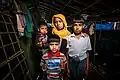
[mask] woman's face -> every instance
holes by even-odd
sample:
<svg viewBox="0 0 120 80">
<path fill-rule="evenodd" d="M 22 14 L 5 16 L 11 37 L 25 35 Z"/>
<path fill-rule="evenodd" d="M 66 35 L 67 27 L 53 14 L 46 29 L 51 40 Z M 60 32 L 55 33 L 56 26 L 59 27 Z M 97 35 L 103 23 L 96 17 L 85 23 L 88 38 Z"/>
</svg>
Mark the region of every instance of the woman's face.
<svg viewBox="0 0 120 80">
<path fill-rule="evenodd" d="M 61 19 L 56 17 L 54 20 L 54 24 L 55 26 L 58 30 L 62 30 L 64 28 L 64 24 L 62 20 Z"/>
</svg>

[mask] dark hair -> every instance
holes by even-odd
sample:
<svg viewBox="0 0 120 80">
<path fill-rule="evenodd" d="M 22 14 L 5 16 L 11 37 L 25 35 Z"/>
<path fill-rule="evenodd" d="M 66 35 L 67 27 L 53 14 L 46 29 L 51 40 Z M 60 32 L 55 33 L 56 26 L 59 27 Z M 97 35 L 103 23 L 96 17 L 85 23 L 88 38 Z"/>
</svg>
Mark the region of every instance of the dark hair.
<svg viewBox="0 0 120 80">
<path fill-rule="evenodd" d="M 73 24 L 76 23 L 80 23 L 84 24 L 84 20 L 73 20 L 72 24 L 73 22 Z"/>
<path fill-rule="evenodd" d="M 54 34 L 52 34 L 52 35 L 48 37 L 48 43 L 53 42 L 60 42 L 60 37 L 58 35 Z"/>
<path fill-rule="evenodd" d="M 72 24 L 77 23 L 83 23 L 84 25 L 84 18 L 81 16 L 75 16 L 73 19 Z"/>
<path fill-rule="evenodd" d="M 48 26 L 47 23 L 44 22 L 40 22 L 38 28 L 39 28 L 44 25 L 45 26 L 49 27 Z"/>
</svg>

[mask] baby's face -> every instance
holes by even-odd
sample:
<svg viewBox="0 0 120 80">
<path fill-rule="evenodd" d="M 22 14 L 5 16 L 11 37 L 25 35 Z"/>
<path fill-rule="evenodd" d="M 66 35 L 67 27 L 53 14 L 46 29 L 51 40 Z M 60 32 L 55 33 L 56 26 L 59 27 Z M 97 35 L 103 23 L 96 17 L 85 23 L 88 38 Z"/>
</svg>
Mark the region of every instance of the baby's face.
<svg viewBox="0 0 120 80">
<path fill-rule="evenodd" d="M 48 29 L 46 25 L 42 25 L 39 30 L 41 32 L 39 33 L 46 34 L 47 34 L 48 30 L 47 32 Z"/>
</svg>

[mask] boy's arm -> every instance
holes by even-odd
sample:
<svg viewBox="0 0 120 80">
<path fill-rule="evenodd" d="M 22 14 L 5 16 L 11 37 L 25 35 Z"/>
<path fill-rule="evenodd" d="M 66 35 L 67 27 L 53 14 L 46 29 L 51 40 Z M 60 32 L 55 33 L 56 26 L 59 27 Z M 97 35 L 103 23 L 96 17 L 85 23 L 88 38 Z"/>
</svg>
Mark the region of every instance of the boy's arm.
<svg viewBox="0 0 120 80">
<path fill-rule="evenodd" d="M 89 35 L 88 37 L 87 48 L 88 51 L 91 51 L 92 50 L 91 43 Z"/>
<path fill-rule="evenodd" d="M 67 74 L 69 77 L 70 72 L 69 65 L 69 55 L 68 51 L 69 49 L 67 47 L 67 66 L 66 64 L 67 70 Z"/>
<path fill-rule="evenodd" d="M 91 42 L 89 36 L 88 37 L 87 48 L 87 54 L 91 54 L 92 52 Z"/>
<path fill-rule="evenodd" d="M 68 75 L 70 73 L 69 66 L 69 36 L 67 39 L 67 43 L 66 50 L 67 48 L 66 57 L 67 63 L 66 66 Z"/>
<path fill-rule="evenodd" d="M 61 60 L 61 69 L 64 71 L 66 69 L 66 65 L 67 61 L 66 62 L 66 57 L 63 53 L 62 57 L 63 56 Z"/>
</svg>

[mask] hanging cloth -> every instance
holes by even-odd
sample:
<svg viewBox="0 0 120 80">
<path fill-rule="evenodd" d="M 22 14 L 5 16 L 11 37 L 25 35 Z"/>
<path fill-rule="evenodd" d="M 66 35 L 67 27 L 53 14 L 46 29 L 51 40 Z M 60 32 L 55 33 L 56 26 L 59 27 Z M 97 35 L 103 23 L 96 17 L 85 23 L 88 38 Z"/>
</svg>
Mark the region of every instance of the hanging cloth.
<svg viewBox="0 0 120 80">
<path fill-rule="evenodd" d="M 25 28 L 26 24 L 25 16 L 21 14 L 18 15 L 21 23 L 22 28 Z"/>
<path fill-rule="evenodd" d="M 28 8 L 26 8 L 27 15 L 25 17 L 26 21 L 26 25 L 24 33 L 26 37 L 31 38 L 32 38 L 33 29 L 33 25 L 32 18 L 30 12 Z"/>
<path fill-rule="evenodd" d="M 22 26 L 19 16 L 19 14 L 16 14 L 17 22 L 17 28 L 20 36 L 24 36 L 24 28 Z"/>
</svg>

